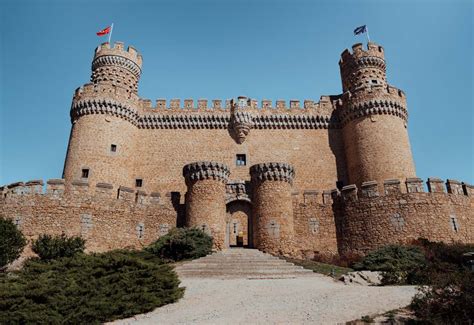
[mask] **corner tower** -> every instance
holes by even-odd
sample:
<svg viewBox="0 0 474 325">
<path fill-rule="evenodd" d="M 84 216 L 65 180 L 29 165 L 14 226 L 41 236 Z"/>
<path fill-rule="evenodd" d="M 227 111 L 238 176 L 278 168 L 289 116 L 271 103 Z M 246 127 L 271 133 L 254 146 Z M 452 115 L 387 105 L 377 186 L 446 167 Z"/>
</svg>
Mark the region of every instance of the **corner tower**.
<svg viewBox="0 0 474 325">
<path fill-rule="evenodd" d="M 339 62 L 343 88 L 342 105 L 338 107 L 339 117 L 342 127 L 348 173 L 349 182 L 359 185 L 366 181 L 378 181 L 381 185 L 385 179 L 403 179 L 416 176 L 407 130 L 407 114 L 405 94 L 400 90 L 387 84 L 386 75 L 386 64 L 383 48 L 377 44 L 369 42 L 366 50 L 360 43 L 354 45 L 352 53 L 346 49 L 342 54 Z"/>
<path fill-rule="evenodd" d="M 134 182 L 135 141 L 137 129 L 139 100 L 137 93 L 142 63 L 142 56 L 132 47 L 124 48 L 124 43 L 116 42 L 112 48 L 108 42 L 101 45 L 95 51 L 92 63 L 92 69 L 91 82 L 76 90 L 74 95 L 70 113 L 72 126 L 63 176 L 68 184 L 75 180 L 86 180 L 92 183 L 105 182 L 120 186 L 134 186 Z"/>
</svg>

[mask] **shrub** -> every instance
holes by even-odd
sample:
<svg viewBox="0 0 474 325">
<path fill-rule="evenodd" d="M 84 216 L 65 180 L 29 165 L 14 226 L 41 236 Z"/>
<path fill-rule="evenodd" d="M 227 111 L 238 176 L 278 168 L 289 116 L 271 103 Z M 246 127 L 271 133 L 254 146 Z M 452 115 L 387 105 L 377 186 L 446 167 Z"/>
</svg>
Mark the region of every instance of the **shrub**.
<svg viewBox="0 0 474 325">
<path fill-rule="evenodd" d="M 185 259 L 193 259 L 208 255 L 211 251 L 212 247 L 212 238 L 200 229 L 194 228 L 173 228 L 167 235 L 163 236 L 146 248 L 146 250 L 162 258 L 177 261 Z"/>
<path fill-rule="evenodd" d="M 419 320 L 433 324 L 471 324 L 474 320 L 474 272 L 466 270 L 461 272 L 446 273 L 441 277 L 436 277 L 436 282 L 429 286 L 423 286 L 419 288 L 419 292 L 414 298 L 410 306 Z"/>
<path fill-rule="evenodd" d="M 96 324 L 150 311 L 157 307 L 177 301 L 183 294 L 183 289 L 178 287 L 180 281 L 169 265 L 163 264 L 161 260 L 152 254 L 146 252 L 112 251 L 101 254 L 80 254 L 55 260 L 43 261 L 36 259 L 29 260 L 21 271 L 12 276 L 0 276 L 0 318 L 3 322 L 11 324 L 37 323 L 58 324 Z"/>
<path fill-rule="evenodd" d="M 465 265 L 466 261 L 463 255 L 465 253 L 474 251 L 474 245 L 470 244 L 461 244 L 457 243 L 453 244 L 447 244 L 439 242 L 431 242 L 425 239 L 418 239 L 414 244 L 419 246 L 423 251 L 427 260 L 426 267 L 417 270 L 409 275 L 409 282 L 419 284 L 428 284 L 437 283 L 443 279 L 447 273 L 463 272 L 467 266 Z"/>
<path fill-rule="evenodd" d="M 40 235 L 38 239 L 33 241 L 32 250 L 43 260 L 48 260 L 55 259 L 63 257 L 70 257 L 76 254 L 84 251 L 85 245 L 85 240 L 79 237 L 68 237 L 63 234 L 59 236 Z"/>
<path fill-rule="evenodd" d="M 402 284 L 409 283 L 410 275 L 426 265 L 426 260 L 423 251 L 418 247 L 412 246 L 390 245 L 371 252 L 367 255 L 359 262 L 353 265 L 354 269 L 359 270 L 382 271 L 383 277 L 382 284 Z"/>
<path fill-rule="evenodd" d="M 0 217 L 0 269 L 12 262 L 19 257 L 23 249 L 26 244 L 26 241 L 23 235 L 17 228 L 13 222 L 9 219 L 5 219 L 2 217 Z"/>
</svg>

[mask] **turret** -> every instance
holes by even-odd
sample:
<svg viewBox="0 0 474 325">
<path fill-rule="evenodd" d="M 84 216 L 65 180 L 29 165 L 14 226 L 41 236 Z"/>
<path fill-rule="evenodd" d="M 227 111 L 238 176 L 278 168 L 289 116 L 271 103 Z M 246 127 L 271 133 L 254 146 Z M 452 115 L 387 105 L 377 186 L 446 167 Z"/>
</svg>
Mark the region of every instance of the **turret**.
<svg viewBox="0 0 474 325">
<path fill-rule="evenodd" d="M 293 166 L 286 163 L 271 162 L 254 165 L 250 168 L 251 179 L 253 190 L 254 244 L 257 249 L 277 255 L 282 255 L 289 254 L 294 244 L 294 231 L 293 208 L 291 192 L 295 171 Z"/>
<path fill-rule="evenodd" d="M 134 174 L 134 164 L 136 156 L 136 139 L 139 100 L 137 92 L 138 83 L 141 72 L 142 58 L 132 46 L 125 50 L 122 42 L 116 42 L 113 47 L 106 42 L 95 49 L 92 63 L 92 83 L 86 84 L 75 91 L 70 113 L 72 126 L 63 176 L 67 185 L 76 180 L 88 181 L 92 184 L 99 182 L 105 182 L 118 186 L 122 185 L 127 187 L 146 186 L 141 180 L 141 175 Z"/>
<path fill-rule="evenodd" d="M 377 44 L 369 42 L 366 50 L 361 44 L 354 45 L 352 53 L 347 49 L 341 54 L 340 66 L 343 89 L 342 103 L 338 109 L 339 118 L 342 126 L 348 173 L 350 183 L 361 184 L 367 181 L 378 181 L 381 185 L 384 179 L 404 179 L 416 176 L 407 130 L 407 114 L 405 94 L 400 90 L 387 84 L 386 75 L 386 65 L 383 48 Z"/>
<path fill-rule="evenodd" d="M 109 85 L 113 87 L 123 88 L 128 92 L 134 93 L 136 94 L 138 90 L 138 82 L 141 74 L 142 58 L 134 48 L 130 46 L 125 51 L 123 42 L 116 42 L 112 48 L 111 48 L 109 43 L 104 43 L 96 49 L 92 63 L 92 69 L 91 82 L 95 84 Z"/>
<path fill-rule="evenodd" d="M 187 186 L 186 199 L 186 227 L 197 227 L 209 233 L 213 238 L 213 244 L 214 248 L 219 250 L 227 247 L 225 231 L 226 224 L 225 219 L 225 214 L 226 206 L 225 199 L 226 189 L 225 185 L 230 174 L 229 169 L 226 165 L 216 162 L 200 161 L 183 166 L 183 174 Z"/>
<path fill-rule="evenodd" d="M 381 86 L 385 87 L 387 85 L 386 76 L 386 65 L 384 55 L 384 51 L 382 47 L 374 43 L 369 42 L 367 50 L 364 50 L 361 43 L 356 44 L 352 47 L 353 51 L 351 54 L 347 49 L 342 53 L 340 63 L 339 61 L 343 91 L 344 92 L 354 92 L 360 89 L 368 88 L 372 86 Z"/>
</svg>

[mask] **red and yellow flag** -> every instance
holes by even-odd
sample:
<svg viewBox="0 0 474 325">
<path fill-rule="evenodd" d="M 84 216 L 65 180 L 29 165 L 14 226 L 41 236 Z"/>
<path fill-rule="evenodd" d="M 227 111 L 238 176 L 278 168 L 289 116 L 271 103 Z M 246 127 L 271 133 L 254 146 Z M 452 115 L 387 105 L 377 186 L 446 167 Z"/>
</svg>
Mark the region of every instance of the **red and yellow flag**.
<svg viewBox="0 0 474 325">
<path fill-rule="evenodd" d="M 98 37 L 99 36 L 103 36 L 109 34 L 111 30 L 111 26 L 109 26 L 105 28 L 96 33 Z"/>
</svg>

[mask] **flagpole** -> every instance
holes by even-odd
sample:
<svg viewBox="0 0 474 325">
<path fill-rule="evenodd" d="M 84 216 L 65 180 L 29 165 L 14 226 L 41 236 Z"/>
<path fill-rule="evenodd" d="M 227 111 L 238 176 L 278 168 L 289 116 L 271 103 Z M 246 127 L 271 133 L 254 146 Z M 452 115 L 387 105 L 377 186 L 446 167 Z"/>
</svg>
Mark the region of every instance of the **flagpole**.
<svg viewBox="0 0 474 325">
<path fill-rule="evenodd" d="M 366 31 L 368 42 L 369 44 L 370 40 L 369 31 L 367 25 L 366 27 Z"/>
<path fill-rule="evenodd" d="M 109 38 L 108 41 L 110 45 L 111 43 L 111 37 L 113 30 L 113 24 L 114 26 L 113 22 L 111 25 L 111 29 L 109 34 Z"/>
</svg>

